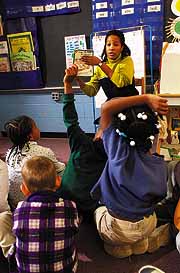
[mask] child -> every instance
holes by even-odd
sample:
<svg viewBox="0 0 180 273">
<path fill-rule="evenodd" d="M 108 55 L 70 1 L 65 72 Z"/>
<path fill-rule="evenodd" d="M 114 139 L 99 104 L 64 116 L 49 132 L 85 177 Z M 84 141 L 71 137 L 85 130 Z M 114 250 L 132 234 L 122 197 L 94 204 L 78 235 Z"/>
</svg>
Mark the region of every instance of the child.
<svg viewBox="0 0 180 273">
<path fill-rule="evenodd" d="M 8 182 L 8 174 L 7 165 L 1 159 L 0 161 L 0 246 L 5 257 L 7 257 L 9 248 L 14 242 L 14 236 L 12 235 L 9 236 L 9 233 L 12 233 L 11 228 L 12 230 L 12 216 L 8 202 L 9 183 Z"/>
<path fill-rule="evenodd" d="M 36 155 L 37 157 L 42 155 L 47 157 L 53 161 L 55 165 L 56 169 L 58 175 L 62 175 L 65 168 L 65 164 L 60 162 L 56 159 L 55 155 L 51 149 L 38 145 L 36 141 L 40 138 L 40 132 L 34 120 L 27 116 L 19 116 L 14 119 L 10 120 L 5 124 L 5 128 L 7 135 L 10 139 L 13 144 L 12 148 L 8 152 L 6 158 L 6 162 L 8 166 L 9 182 L 9 202 L 13 211 L 16 207 L 18 202 L 24 200 L 24 197 L 20 190 L 20 186 L 22 181 L 21 168 L 23 164 L 26 159 Z"/>
<path fill-rule="evenodd" d="M 136 96 L 125 98 L 117 98 L 104 103 L 101 109 L 101 128 L 103 131 L 103 142 L 108 158 L 106 165 L 99 180 L 92 190 L 92 196 L 101 202 L 104 206 L 99 207 L 95 212 L 95 220 L 99 234 L 104 242 L 104 247 L 106 252 L 116 257 L 126 257 L 132 254 L 141 254 L 147 251 L 152 252 L 160 246 L 168 242 L 168 226 L 166 225 L 159 228 L 157 233 L 156 226 L 157 220 L 154 211 L 154 205 L 166 195 L 166 179 L 167 175 L 165 162 L 161 157 L 153 155 L 150 152 L 155 135 L 158 134 L 158 119 L 156 114 L 151 109 L 157 111 L 161 114 L 166 114 L 168 109 L 167 100 L 154 95 L 146 94 L 147 95 Z M 156 242 L 156 239 L 160 233 L 162 235 Z"/>
<path fill-rule="evenodd" d="M 63 101 L 64 105 L 63 109 L 64 123 L 67 128 L 67 132 L 71 151 L 70 157 L 63 175 L 61 187 L 58 191 L 60 195 L 64 198 L 76 201 L 78 211 L 86 217 L 89 216 L 93 213 L 97 206 L 97 201 L 92 199 L 90 195 L 90 191 L 95 184 L 99 178 L 102 172 L 106 162 L 107 158 L 104 149 L 103 144 L 101 138 L 95 141 L 90 137 L 86 135 L 84 131 L 80 128 L 77 114 L 74 101 L 75 101 L 73 92 L 72 87 L 72 82 L 75 76 L 76 72 L 76 67 L 74 64 L 71 68 L 66 69 L 64 79 L 64 90 Z"/>
<path fill-rule="evenodd" d="M 95 56 L 83 56 L 82 59 L 86 64 L 91 65 L 98 65 L 95 71 L 94 75 L 88 83 L 84 83 L 81 79 L 77 78 L 77 81 L 82 91 L 89 96 L 94 96 L 99 92 L 100 86 L 103 88 L 104 92 L 108 99 L 115 97 L 120 97 L 138 95 L 138 91 L 135 87 L 134 80 L 134 66 L 132 58 L 130 56 L 130 50 L 125 43 L 125 39 L 124 35 L 121 31 L 117 30 L 112 30 L 107 33 L 105 40 L 105 44 L 104 49 L 102 53 L 102 60 Z"/>
<path fill-rule="evenodd" d="M 55 191 L 60 185 L 60 177 L 56 175 L 56 170 L 52 161 L 46 157 L 40 156 L 35 156 L 25 162 L 22 168 L 22 173 L 23 181 L 21 186 L 21 190 L 27 198 L 25 201 L 20 202 L 14 212 L 13 219 L 13 231 L 16 237 L 16 257 L 18 272 L 21 273 L 45 272 L 50 273 L 56 272 L 61 273 L 67 272 L 68 273 L 76 272 L 77 268 L 77 253 L 75 245 L 75 235 L 78 230 L 78 218 L 75 203 L 71 201 L 60 199 Z"/>
<path fill-rule="evenodd" d="M 6 211 L 10 209 L 9 207 L 8 200 L 8 193 L 9 189 L 8 180 L 8 172 L 6 163 L 4 162 L 0 159 L 0 213 Z"/>
</svg>

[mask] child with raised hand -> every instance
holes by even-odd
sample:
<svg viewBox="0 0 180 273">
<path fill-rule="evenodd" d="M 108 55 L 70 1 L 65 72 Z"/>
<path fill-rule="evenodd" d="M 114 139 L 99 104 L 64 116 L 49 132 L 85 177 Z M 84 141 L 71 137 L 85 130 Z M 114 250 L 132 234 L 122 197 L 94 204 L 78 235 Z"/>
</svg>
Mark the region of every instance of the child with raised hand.
<svg viewBox="0 0 180 273">
<path fill-rule="evenodd" d="M 134 66 L 130 50 L 126 44 L 124 34 L 120 31 L 115 29 L 108 32 L 105 38 L 105 43 L 104 48 L 102 54 L 102 60 L 95 56 L 83 56 L 82 59 L 86 64 L 91 65 L 97 65 L 95 72 L 91 79 L 88 83 L 84 83 L 81 79 L 77 77 L 76 79 L 82 91 L 89 96 L 95 96 L 98 92 L 101 86 L 103 88 L 104 92 L 108 99 L 115 97 L 120 97 L 138 95 L 138 91 L 135 87 L 134 80 Z"/>
<path fill-rule="evenodd" d="M 33 119 L 27 116 L 20 116 L 8 121 L 4 126 L 7 133 L 7 135 L 13 144 L 12 149 L 11 147 L 7 153 L 6 162 L 8 166 L 9 182 L 9 200 L 12 211 L 17 207 L 18 202 L 24 200 L 24 196 L 20 190 L 20 186 L 22 182 L 21 169 L 24 161 L 31 157 L 36 156 L 46 156 L 54 162 L 57 174 L 61 176 L 65 168 L 65 164 L 58 161 L 53 151 L 49 148 L 38 145 L 36 141 L 40 139 L 40 132 L 38 127 Z"/>
<path fill-rule="evenodd" d="M 14 212 L 13 217 L 13 232 L 16 238 L 15 249 L 15 254 L 18 270 L 19 273 L 45 272 L 50 273 L 56 272 L 61 273 L 67 272 L 72 273 L 76 272 L 78 262 L 75 241 L 75 235 L 78 230 L 79 221 L 76 206 L 73 201 L 60 199 L 55 190 L 60 187 L 60 177 L 57 175 L 54 163 L 46 157 L 42 156 L 36 156 L 27 160 L 22 167 L 22 173 L 23 181 L 21 187 L 22 191 L 26 197 L 26 200 L 19 202 L 17 207 Z"/>
<path fill-rule="evenodd" d="M 136 96 L 125 98 L 117 98 L 109 101 L 103 104 L 101 110 L 101 128 L 103 131 L 103 142 L 108 158 L 106 165 L 99 180 L 91 191 L 93 198 L 98 199 L 103 206 L 96 209 L 94 214 L 95 220 L 99 234 L 104 242 L 104 247 L 106 252 L 116 257 L 126 257 L 132 254 L 141 254 L 147 251 L 152 252 L 162 245 L 168 243 L 168 226 L 166 225 L 157 230 L 156 228 L 157 220 L 154 210 L 155 204 L 161 200 L 166 194 L 166 183 L 167 175 L 166 166 L 163 158 L 156 155 L 151 154 L 151 149 L 153 141 L 159 131 L 159 127 L 157 115 L 153 110 L 161 114 L 167 114 L 168 109 L 167 100 L 155 95 L 145 94 L 147 95 Z M 163 236 L 159 239 L 160 234 Z"/>
<path fill-rule="evenodd" d="M 90 191 L 95 184 L 99 178 L 102 172 L 106 162 L 107 158 L 104 149 L 103 144 L 101 139 L 99 138 L 95 141 L 82 130 L 80 126 L 78 121 L 78 117 L 75 106 L 75 100 L 73 91 L 72 86 L 72 82 L 77 72 L 77 68 L 74 64 L 73 66 L 65 70 L 64 82 L 63 107 L 63 111 L 64 123 L 67 128 L 67 133 L 69 140 L 70 151 L 71 151 L 69 159 L 66 168 L 62 177 L 62 183 L 60 188 L 58 191 L 60 195 L 64 198 L 73 200 L 76 202 L 78 210 L 86 219 L 89 218 L 96 208 L 98 202 L 92 199 L 90 195 Z"/>
</svg>

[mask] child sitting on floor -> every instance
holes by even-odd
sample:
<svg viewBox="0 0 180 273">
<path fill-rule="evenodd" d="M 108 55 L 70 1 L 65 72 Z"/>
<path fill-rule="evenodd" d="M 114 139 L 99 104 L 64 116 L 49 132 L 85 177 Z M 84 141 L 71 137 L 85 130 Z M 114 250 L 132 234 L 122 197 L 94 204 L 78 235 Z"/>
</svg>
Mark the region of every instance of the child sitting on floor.
<svg viewBox="0 0 180 273">
<path fill-rule="evenodd" d="M 18 202 L 24 200 L 24 196 L 20 190 L 20 186 L 22 181 L 21 168 L 23 164 L 26 159 L 35 156 L 43 156 L 47 157 L 53 161 L 55 165 L 56 169 L 58 175 L 62 175 L 65 168 L 65 164 L 58 161 L 53 151 L 49 148 L 38 145 L 36 141 L 40 139 L 40 132 L 34 120 L 27 116 L 20 116 L 8 121 L 4 126 L 8 136 L 13 144 L 12 148 L 8 152 L 6 158 L 6 162 L 8 166 L 9 182 L 9 200 L 12 211 L 17 207 Z"/>
<path fill-rule="evenodd" d="M 78 263 L 77 254 L 75 243 L 75 235 L 78 230 L 78 217 L 75 203 L 72 201 L 60 199 L 55 190 L 60 186 L 60 177 L 56 175 L 56 171 L 55 166 L 51 160 L 46 157 L 40 156 L 35 156 L 25 162 L 22 168 L 22 173 L 23 181 L 21 186 L 21 190 L 27 198 L 25 201 L 19 202 L 17 207 L 14 212 L 13 217 L 13 231 L 16 237 L 15 250 L 15 254 L 18 270 L 19 273 L 48 272 L 54 273 L 53 272 L 63 273 L 65 272 L 72 273 L 76 272 Z"/>
<path fill-rule="evenodd" d="M 162 245 L 166 245 L 169 239 L 168 230 L 168 225 L 162 226 L 156 229 L 157 219 L 154 210 L 155 204 L 162 199 L 166 194 L 166 182 L 167 174 L 165 162 L 162 157 L 151 154 L 152 143 L 159 131 L 158 129 L 159 125 L 157 115 L 153 110 L 166 115 L 168 110 L 167 100 L 154 95 L 147 94 L 145 95 L 123 98 L 117 98 L 103 104 L 101 111 L 101 128 L 103 131 L 103 142 L 108 158 L 106 165 L 99 180 L 92 190 L 92 196 L 101 202 L 102 206 L 97 209 L 94 214 L 95 220 L 99 234 L 104 242 L 105 251 L 111 255 L 120 258 L 129 256 L 132 254 L 141 254 L 147 251 L 152 252 Z"/>
<path fill-rule="evenodd" d="M 77 112 L 76 112 L 74 95 L 72 87 L 72 82 L 77 72 L 77 68 L 74 64 L 73 66 L 66 69 L 64 79 L 63 111 L 64 123 L 67 128 L 67 132 L 69 140 L 69 144 L 71 152 L 67 165 L 62 178 L 62 183 L 58 193 L 64 198 L 72 200 L 76 202 L 78 210 L 83 217 L 89 220 L 89 216 L 93 215 L 94 210 L 97 208 L 98 202 L 90 197 L 90 192 L 92 188 L 95 184 L 99 178 L 102 172 L 106 162 L 107 158 L 104 149 L 102 141 L 99 137 L 95 141 L 83 131 L 79 125 Z"/>
</svg>

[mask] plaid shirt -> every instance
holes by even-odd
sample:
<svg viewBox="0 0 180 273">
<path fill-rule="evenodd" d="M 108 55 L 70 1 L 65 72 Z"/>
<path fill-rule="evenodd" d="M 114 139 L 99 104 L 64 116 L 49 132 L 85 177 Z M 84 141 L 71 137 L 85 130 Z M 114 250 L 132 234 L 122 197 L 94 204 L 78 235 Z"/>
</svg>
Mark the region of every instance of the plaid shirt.
<svg viewBox="0 0 180 273">
<path fill-rule="evenodd" d="M 32 201 L 37 200 L 39 195 L 42 201 L 41 193 L 33 194 L 33 198 L 29 198 L 25 201 L 19 202 L 19 203 L 14 213 L 14 220 L 13 231 L 16 237 L 16 258 L 18 270 L 21 273 L 26 273 L 43 272 L 50 273 L 54 272 L 63 273 L 72 273 L 76 272 L 77 266 L 77 255 L 75 245 L 75 235 L 78 229 L 78 218 L 75 204 L 71 201 L 59 199 L 56 198 L 54 202 L 50 201 L 52 194 L 52 201 L 56 193 L 49 193 L 43 197 L 45 202 Z"/>
</svg>

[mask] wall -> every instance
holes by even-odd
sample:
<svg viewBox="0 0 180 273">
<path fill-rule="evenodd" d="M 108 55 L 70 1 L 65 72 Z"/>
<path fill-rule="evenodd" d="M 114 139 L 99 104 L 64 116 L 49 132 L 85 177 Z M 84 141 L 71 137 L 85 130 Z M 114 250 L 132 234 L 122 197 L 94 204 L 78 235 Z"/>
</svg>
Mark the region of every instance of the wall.
<svg viewBox="0 0 180 273">
<path fill-rule="evenodd" d="M 60 98 L 59 102 L 52 101 L 51 94 L 29 94 L 10 94 L 8 95 L 4 94 L 0 96 L 0 131 L 3 131 L 4 124 L 6 121 L 19 115 L 27 115 L 31 117 L 36 121 L 39 128 L 41 132 L 55 132 L 59 133 L 66 132 L 66 129 L 63 122 L 63 115 L 62 108 L 63 104 Z M 94 132 L 92 99 L 84 95 L 75 95 L 76 102 L 76 106 L 78 113 L 80 125 L 87 133 L 92 133 Z"/>
</svg>

